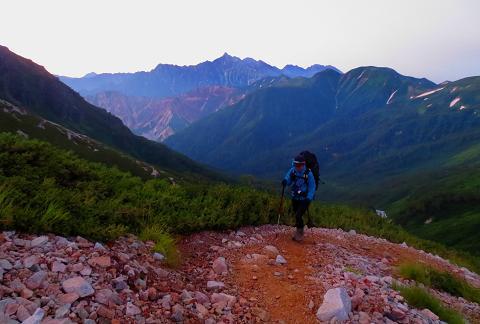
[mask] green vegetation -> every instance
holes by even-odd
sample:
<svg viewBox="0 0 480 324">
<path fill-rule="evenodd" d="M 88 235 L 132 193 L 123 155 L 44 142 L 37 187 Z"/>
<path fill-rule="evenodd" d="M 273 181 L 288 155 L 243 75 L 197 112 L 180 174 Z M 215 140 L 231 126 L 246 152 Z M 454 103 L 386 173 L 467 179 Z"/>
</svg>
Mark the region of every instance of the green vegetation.
<svg viewBox="0 0 480 324">
<path fill-rule="evenodd" d="M 139 236 L 140 239 L 146 241 L 150 240 L 155 242 L 154 251 L 162 253 L 166 258 L 166 262 L 171 266 L 177 266 L 179 263 L 179 255 L 177 250 L 175 246 L 175 241 L 172 237 L 161 225 L 157 224 L 153 224 L 145 227 L 141 232 Z"/>
<path fill-rule="evenodd" d="M 456 277 L 447 272 L 439 271 L 431 267 L 421 264 L 406 263 L 408 264 L 402 264 L 399 268 L 399 274 L 406 279 L 410 279 L 429 287 L 444 291 L 452 295 L 462 297 L 466 299 L 480 304 L 480 289 L 474 287 L 470 285 L 464 280 Z"/>
<path fill-rule="evenodd" d="M 249 187 L 207 183 L 188 183 L 174 184 L 162 179 L 143 180 L 115 168 L 83 160 L 72 153 L 61 150 L 45 142 L 26 139 L 17 135 L 2 133 L 0 137 L 0 227 L 4 229 L 14 229 L 27 232 L 51 232 L 67 236 L 80 235 L 97 240 L 109 240 L 128 233 L 134 233 L 145 239 L 155 240 L 157 250 L 175 259 L 171 234 L 181 234 L 208 229 L 217 230 L 233 229 L 243 225 L 257 225 L 277 222 L 279 196 Z M 314 202 L 309 210 L 316 225 L 331 228 L 355 229 L 359 232 L 388 239 L 395 242 L 406 242 L 410 245 L 436 253 L 478 272 L 480 268 L 480 261 L 468 255 L 449 250 L 439 244 L 419 239 L 392 223 L 375 215 L 371 210 Z M 294 216 L 288 212 L 289 204 L 287 200 L 285 215 L 281 218 L 284 223 L 293 224 Z"/>
<path fill-rule="evenodd" d="M 407 179 L 403 188 L 409 187 L 408 194 L 398 199 L 393 198 L 390 210 L 391 216 L 413 234 L 426 239 L 437 241 L 449 246 L 480 256 L 480 241 L 477 234 L 480 230 L 480 182 L 480 163 L 468 163 L 457 167 L 452 167 L 436 173 L 420 175 L 413 179 Z"/>
<path fill-rule="evenodd" d="M 436 298 L 424 289 L 417 286 L 397 286 L 393 288 L 399 290 L 402 296 L 407 300 L 408 304 L 414 307 L 419 309 L 423 309 L 427 308 L 438 316 L 441 320 L 446 322 L 450 324 L 465 324 L 463 317 L 457 311 L 450 309 L 446 307 Z"/>
<path fill-rule="evenodd" d="M 160 223 L 167 231 L 175 233 L 185 233 L 203 229 L 224 229 L 236 227 L 245 224 L 259 224 L 268 222 L 274 208 L 275 200 L 266 193 L 253 191 L 246 188 L 228 186 L 223 184 L 201 185 L 173 185 L 165 180 L 151 180 L 145 181 L 113 168 L 79 159 L 71 153 L 60 150 L 47 143 L 34 140 L 29 140 L 9 134 L 0 134 L 0 180 L 1 194 L 0 221 L 3 226 L 31 232 L 41 232 L 50 231 L 66 235 L 80 234 L 95 239 L 109 239 L 128 232 L 139 233 L 147 226 Z"/>
<path fill-rule="evenodd" d="M 330 71 L 321 72 L 312 78 L 285 80 L 267 85 L 249 94 L 230 109 L 215 113 L 168 138 L 166 142 L 174 148 L 200 161 L 235 172 L 248 172 L 258 176 L 279 178 L 288 166 L 292 157 L 301 150 L 308 149 L 318 155 L 322 173 L 329 184 L 320 187 L 318 196 L 327 201 L 360 204 L 384 210 L 413 234 L 474 254 L 480 254 L 480 240 L 476 239 L 480 226 L 480 144 L 480 77 L 467 78 L 446 84 L 437 85 L 425 79 L 416 79 L 403 76 L 388 68 L 361 67 L 340 75 Z M 431 89 L 441 89 L 426 95 Z M 431 218 L 432 224 L 423 224 Z"/>
</svg>

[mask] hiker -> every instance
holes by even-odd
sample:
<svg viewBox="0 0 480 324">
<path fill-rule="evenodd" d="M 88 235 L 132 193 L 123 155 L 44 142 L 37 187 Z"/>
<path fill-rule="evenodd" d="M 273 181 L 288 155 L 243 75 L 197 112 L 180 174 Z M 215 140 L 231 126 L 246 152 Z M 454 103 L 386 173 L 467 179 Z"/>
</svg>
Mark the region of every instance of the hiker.
<svg viewBox="0 0 480 324">
<path fill-rule="evenodd" d="M 282 187 L 291 186 L 292 207 L 295 214 L 296 224 L 296 231 L 292 239 L 299 242 L 303 239 L 304 231 L 304 227 L 303 216 L 308 209 L 310 202 L 314 199 L 314 195 L 316 190 L 316 184 L 314 175 L 310 169 L 306 165 L 306 161 L 304 155 L 301 154 L 296 156 L 292 164 L 293 164 L 291 168 L 287 173 L 285 177 L 282 181 Z"/>
</svg>

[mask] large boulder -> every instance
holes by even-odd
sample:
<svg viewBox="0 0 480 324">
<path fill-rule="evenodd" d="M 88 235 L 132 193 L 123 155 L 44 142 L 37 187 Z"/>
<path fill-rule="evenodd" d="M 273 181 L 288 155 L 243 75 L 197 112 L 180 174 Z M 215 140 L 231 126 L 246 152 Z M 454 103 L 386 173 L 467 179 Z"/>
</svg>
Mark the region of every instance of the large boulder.
<svg viewBox="0 0 480 324">
<path fill-rule="evenodd" d="M 344 321 L 348 319 L 348 316 L 351 310 L 351 302 L 347 292 L 345 288 L 335 288 L 327 291 L 322 304 L 317 311 L 316 316 L 321 321 L 329 321 L 334 317 L 340 321 Z"/>
</svg>

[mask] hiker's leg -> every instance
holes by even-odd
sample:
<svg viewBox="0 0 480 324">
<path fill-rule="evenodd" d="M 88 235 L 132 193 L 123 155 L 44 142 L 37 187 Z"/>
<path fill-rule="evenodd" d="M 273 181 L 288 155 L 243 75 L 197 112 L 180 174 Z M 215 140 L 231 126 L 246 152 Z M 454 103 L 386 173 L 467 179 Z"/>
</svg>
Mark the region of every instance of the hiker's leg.
<svg viewBox="0 0 480 324">
<path fill-rule="evenodd" d="M 303 218 L 304 212 L 305 214 L 304 202 L 300 200 L 297 200 L 296 203 L 295 217 L 296 223 L 296 227 L 297 229 L 301 229 L 303 230 L 304 225 Z"/>
<path fill-rule="evenodd" d="M 301 225 L 301 227 L 298 227 L 297 225 L 297 230 L 301 228 L 300 232 L 303 237 L 304 224 L 303 219 L 303 217 L 308 210 L 309 205 L 310 203 L 306 200 L 302 200 L 301 202 L 300 200 L 300 204 L 298 208 L 297 214 L 298 216 L 296 217 L 300 220 L 298 225 Z"/>
<path fill-rule="evenodd" d="M 306 206 L 307 220 L 307 224 L 308 228 L 310 228 L 314 227 L 314 225 L 309 209 L 310 202 L 306 202 Z"/>
</svg>

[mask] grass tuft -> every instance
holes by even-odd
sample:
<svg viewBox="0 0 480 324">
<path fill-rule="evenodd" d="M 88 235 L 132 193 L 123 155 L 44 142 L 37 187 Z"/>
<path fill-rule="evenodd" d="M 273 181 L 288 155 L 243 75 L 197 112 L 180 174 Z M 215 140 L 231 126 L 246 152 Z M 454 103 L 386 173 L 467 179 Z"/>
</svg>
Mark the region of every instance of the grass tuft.
<svg viewBox="0 0 480 324">
<path fill-rule="evenodd" d="M 405 298 L 409 305 L 418 309 L 428 309 L 437 315 L 441 320 L 446 322 L 450 324 L 464 324 L 465 322 L 461 314 L 456 311 L 446 307 L 438 299 L 433 296 L 426 290 L 417 286 L 404 286 L 394 285 L 394 289 L 400 291 L 401 295 Z"/>
<path fill-rule="evenodd" d="M 151 241 L 155 242 L 154 251 L 163 254 L 166 258 L 166 262 L 169 266 L 174 267 L 178 266 L 180 262 L 179 252 L 176 248 L 174 238 L 169 234 L 165 230 L 161 225 L 155 224 L 150 226 L 146 226 L 142 231 L 139 236 L 140 239 L 144 241 Z"/>
</svg>

